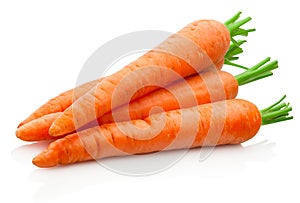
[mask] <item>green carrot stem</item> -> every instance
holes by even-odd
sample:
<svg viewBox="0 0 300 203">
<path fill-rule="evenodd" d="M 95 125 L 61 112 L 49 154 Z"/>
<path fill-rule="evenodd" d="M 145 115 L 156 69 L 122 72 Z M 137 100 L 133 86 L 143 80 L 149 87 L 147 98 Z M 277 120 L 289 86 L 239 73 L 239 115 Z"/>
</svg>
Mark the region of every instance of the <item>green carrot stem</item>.
<svg viewBox="0 0 300 203">
<path fill-rule="evenodd" d="M 280 100 L 270 106 L 266 108 L 261 110 L 261 112 L 265 113 L 266 112 L 278 105 L 286 98 L 286 95 L 284 95 Z"/>
<path fill-rule="evenodd" d="M 245 81 L 246 83 L 255 82 L 256 80 L 260 80 L 265 78 L 268 77 L 272 76 L 273 74 L 271 71 L 270 72 L 266 72 L 261 74 L 262 75 L 258 75 L 255 79 L 251 79 L 251 81 L 249 80 Z"/>
<path fill-rule="evenodd" d="M 247 17 L 247 18 L 241 20 L 236 22 L 236 21 L 231 23 L 231 24 L 228 25 L 228 30 L 229 28 L 230 33 L 234 33 L 236 30 L 240 29 L 241 26 L 252 20 L 252 19 L 251 17 Z"/>
<path fill-rule="evenodd" d="M 237 46 L 237 40 L 234 39 L 235 36 L 248 36 L 248 33 L 255 31 L 255 28 L 247 29 L 240 27 L 244 25 L 253 19 L 251 17 L 247 17 L 241 20 L 239 20 L 240 18 L 241 12 L 238 12 L 232 17 L 223 24 L 228 28 L 228 29 L 230 33 L 232 43 L 236 44 Z"/>
<path fill-rule="evenodd" d="M 283 102 L 281 103 L 280 103 L 274 107 L 273 106 L 272 111 L 276 111 L 281 109 L 285 107 L 286 107 L 286 108 L 290 106 L 290 104 L 288 103 Z"/>
<path fill-rule="evenodd" d="M 224 63 L 225 64 L 236 67 L 241 68 L 247 70 L 248 68 L 239 64 L 234 63 L 229 60 L 225 58 Z"/>
<path fill-rule="evenodd" d="M 246 40 L 238 40 L 236 44 L 232 43 L 231 44 L 224 58 L 224 64 L 230 65 L 231 66 L 238 67 L 244 69 L 248 69 L 248 68 L 239 64 L 231 62 L 239 59 L 238 55 L 242 53 L 243 53 L 243 49 L 240 47 L 244 42 L 245 44 Z"/>
<path fill-rule="evenodd" d="M 249 32 L 253 32 L 257 30 L 255 28 L 244 30 L 246 29 L 240 29 L 242 28 L 239 29 L 234 32 L 235 37 L 237 35 L 244 36 L 248 36 L 248 34 Z"/>
<path fill-rule="evenodd" d="M 278 61 L 274 60 L 276 61 L 268 62 L 270 61 L 270 57 L 267 57 L 267 58 L 263 60 L 257 64 L 252 67 L 248 69 L 244 72 L 235 76 L 236 80 L 237 80 L 239 85 L 244 85 L 257 80 L 268 77 L 274 74 L 271 71 L 278 68 Z"/>
<path fill-rule="evenodd" d="M 292 109 L 292 107 L 285 108 L 284 106 L 283 110 L 281 107 L 278 111 L 278 109 L 276 110 L 272 110 L 272 112 L 265 113 L 264 116 L 266 118 L 274 118 L 283 116 L 287 116 L 288 115 L 288 111 L 289 113 Z"/>
<path fill-rule="evenodd" d="M 293 119 L 293 116 L 289 116 L 291 117 L 283 117 L 277 118 L 272 120 L 272 122 L 266 122 L 262 124 L 265 125 L 275 123 L 289 120 Z"/>
<path fill-rule="evenodd" d="M 251 68 L 249 69 L 254 70 L 255 70 L 262 66 L 271 60 L 270 56 L 269 58 L 268 56 L 267 58 L 261 61 L 255 65 Z"/>
<path fill-rule="evenodd" d="M 234 22 L 239 18 L 242 13 L 243 12 L 238 11 L 240 12 L 237 12 L 234 16 L 227 20 L 227 21 L 223 24 L 227 26 L 233 22 Z"/>
<path fill-rule="evenodd" d="M 293 119 L 293 116 L 291 116 L 288 114 L 292 111 L 292 107 L 287 103 L 283 102 L 283 101 L 286 97 L 286 95 L 284 95 L 280 100 L 270 106 L 266 108 L 261 110 L 262 121 L 262 125 L 272 124 L 273 123 L 280 122 Z"/>
<path fill-rule="evenodd" d="M 245 84 L 249 83 L 262 79 L 273 75 L 274 74 L 270 71 L 271 72 L 266 72 L 259 75 L 260 76 L 255 77 L 255 79 L 251 79 L 247 80 L 244 81 Z"/>
<path fill-rule="evenodd" d="M 243 49 L 240 46 L 247 41 L 243 40 L 239 40 L 235 39 L 235 37 L 240 36 L 248 36 L 249 33 L 255 31 L 255 29 L 254 28 L 250 29 L 245 29 L 240 26 L 242 26 L 251 20 L 251 17 L 243 18 L 245 19 L 240 20 L 241 12 L 237 12 L 236 14 L 224 23 L 224 24 L 228 29 L 230 33 L 231 43 L 230 47 L 227 53 L 226 54 L 224 64 L 225 64 L 245 69 L 247 67 L 231 62 L 240 58 L 236 55 L 243 53 Z"/>
<path fill-rule="evenodd" d="M 240 46 L 246 42 L 246 40 L 239 40 L 238 39 L 237 44 L 234 44 L 232 42 L 225 56 L 225 60 L 226 59 L 229 61 L 237 60 L 239 57 L 236 56 L 242 53 L 243 53 L 243 49 Z"/>
</svg>

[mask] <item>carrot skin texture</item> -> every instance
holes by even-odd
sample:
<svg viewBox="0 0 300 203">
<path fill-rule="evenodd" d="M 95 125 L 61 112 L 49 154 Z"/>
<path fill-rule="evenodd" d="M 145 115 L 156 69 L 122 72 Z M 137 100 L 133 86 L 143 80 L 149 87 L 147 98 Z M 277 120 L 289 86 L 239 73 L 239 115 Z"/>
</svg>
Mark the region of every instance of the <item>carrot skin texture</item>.
<svg viewBox="0 0 300 203">
<path fill-rule="evenodd" d="M 49 135 L 56 136 L 67 134 L 101 116 L 115 108 L 129 102 L 131 98 L 128 92 L 135 91 L 140 91 L 135 95 L 137 99 L 155 90 L 155 87 L 145 87 L 149 83 L 151 84 L 164 86 L 176 80 L 175 76 L 170 73 L 170 69 L 181 77 L 185 77 L 204 70 L 219 62 L 225 56 L 230 44 L 230 34 L 228 30 L 222 23 L 212 20 L 200 20 L 188 25 L 177 33 L 177 35 L 173 35 L 156 48 L 156 51 L 150 51 L 135 61 L 126 66 L 121 70 L 105 79 L 95 88 L 75 102 L 72 106 L 65 110 L 63 114 L 55 121 L 49 130 Z M 121 88 L 122 91 L 115 91 Z"/>
<path fill-rule="evenodd" d="M 136 100 L 131 101 L 127 110 L 127 106 L 121 107 L 108 113 L 97 119 L 98 123 L 94 121 L 91 125 L 87 125 L 78 131 L 88 128 L 93 127 L 98 124 L 104 124 L 123 121 L 141 119 L 145 118 L 154 113 L 158 113 L 162 111 L 169 111 L 178 109 L 191 107 L 197 105 L 218 101 L 226 99 L 231 99 L 235 98 L 238 92 L 238 84 L 235 78 L 229 73 L 222 71 L 218 71 L 214 72 L 206 72 L 199 75 L 197 74 L 191 76 L 168 87 L 167 90 L 162 88 L 146 95 Z M 62 113 L 55 113 L 53 119 L 46 120 L 42 117 L 31 122 L 33 125 L 26 125 L 17 130 L 18 137 L 23 140 L 28 141 L 39 141 L 45 139 L 53 139 L 53 137 L 49 135 L 48 131 L 53 122 Z M 151 111 L 153 107 L 161 107 L 160 111 L 153 112 Z M 179 98 L 180 102 L 177 102 Z"/>
<path fill-rule="evenodd" d="M 71 90 L 66 91 L 51 99 L 41 106 L 35 111 L 27 118 L 18 125 L 18 128 L 27 123 L 43 116 L 49 114 L 58 112 L 62 112 L 67 108 L 73 103 L 74 89 L 69 89 Z M 96 86 L 99 81 L 100 80 L 94 80 L 79 86 L 75 88 L 76 90 L 76 97 L 80 97 L 79 96 L 84 94 L 94 87 L 95 86 Z"/>
<path fill-rule="evenodd" d="M 65 138 L 58 139 L 50 144 L 48 148 L 50 150 L 45 150 L 41 153 L 39 157 L 33 159 L 33 164 L 37 165 L 42 168 L 55 166 L 59 163 L 60 164 L 68 164 L 83 161 L 91 160 L 92 158 L 82 145 L 81 141 L 78 136 L 71 136 L 76 134 L 70 134 L 70 135 L 63 137 Z M 66 153 L 70 153 L 67 156 Z M 49 160 L 48 157 L 52 157 Z M 62 151 L 62 149 L 64 150 L 66 151 Z"/>
<path fill-rule="evenodd" d="M 59 112 L 55 113 L 47 114 L 43 116 L 26 123 L 18 128 L 16 131 L 16 136 L 20 139 L 24 141 L 36 141 L 49 140 L 54 139 L 54 137 L 49 135 L 48 131 L 51 125 L 54 121 L 56 119 L 61 115 L 61 112 Z"/>
<path fill-rule="evenodd" d="M 197 105 L 224 100 L 232 99 L 236 97 L 238 92 L 238 84 L 234 76 L 229 73 L 222 71 L 218 71 L 216 72 L 206 72 L 199 75 L 196 74 L 189 77 L 184 80 L 170 86 L 165 89 L 161 89 L 157 90 L 131 102 L 128 106 L 121 107 L 106 114 L 99 118 L 98 119 L 99 124 L 104 124 L 129 120 L 142 119 L 149 116 L 153 107 L 162 107 L 154 112 L 152 113 L 158 113 L 162 111 L 169 111 L 184 108 L 188 108 Z"/>
<path fill-rule="evenodd" d="M 260 112 L 255 105 L 248 101 L 238 99 L 219 101 L 219 102 L 200 105 L 195 107 L 154 114 L 143 120 L 138 120 L 107 124 L 82 131 L 79 135 L 75 133 L 55 141 L 50 144 L 48 148 L 38 155 L 33 160 L 33 164 L 39 167 L 51 167 L 60 164 L 67 164 L 89 160 L 115 156 L 121 156 L 133 154 L 140 154 L 165 150 L 169 150 L 204 146 L 232 144 L 238 144 L 246 141 L 252 138 L 259 130 L 262 122 Z M 216 135 L 209 136 L 209 130 L 211 125 L 220 124 L 224 124 L 222 129 L 216 139 Z M 159 132 L 149 124 L 154 121 L 160 121 L 163 115 L 165 119 L 164 128 Z M 196 134 L 189 129 L 194 129 L 189 122 L 198 117 L 196 128 Z M 213 113 L 214 108 L 225 108 L 225 115 Z M 190 119 L 186 122 L 182 122 L 182 117 L 185 113 Z M 141 134 L 136 132 L 135 129 L 149 129 Z M 178 134 L 180 130 L 185 133 Z M 191 140 L 190 144 L 186 140 Z M 175 139 L 178 139 L 175 143 Z"/>
<path fill-rule="evenodd" d="M 62 112 L 72 104 L 73 100 L 74 93 L 74 89 L 73 89 L 66 91 L 51 99 L 40 107 L 27 118 L 18 125 L 18 128 L 27 123 L 34 120 L 39 118 L 45 115 L 60 112 Z M 76 88 L 76 97 L 79 98 L 79 97 L 87 92 L 99 83 L 102 80 L 94 80 L 80 86 Z M 221 61 L 216 64 L 217 69 L 221 69 L 221 66 L 222 68 L 224 61 L 224 57 Z M 32 138 L 33 140 L 31 141 L 39 141 L 39 139 L 35 140 L 36 139 Z M 24 141 L 29 141 L 31 140 L 26 140 L 26 136 Z"/>
<path fill-rule="evenodd" d="M 64 105 L 71 104 L 74 90 L 70 90 L 58 96 L 59 99 L 52 99 L 40 108 L 42 111 L 37 111 L 33 113 L 34 117 L 31 118 L 18 128 L 16 132 L 16 136 L 23 141 L 38 141 L 56 139 L 48 133 L 49 129 L 52 124 L 63 112 L 52 113 L 41 116 L 45 112 L 44 109 L 52 103 L 54 107 L 55 107 L 60 99 L 65 101 Z M 173 110 L 179 108 L 176 99 L 165 90 L 160 89 L 139 99 L 130 103 L 130 114 L 131 119 L 139 119 L 147 117 L 150 109 L 154 106 L 161 106 L 166 111 Z M 186 80 L 194 91 L 197 98 L 197 103 L 202 104 L 210 102 L 209 95 L 200 94 L 198 90 L 204 87 L 206 85 L 202 83 L 200 76 L 198 80 L 196 77 L 188 77 Z M 231 78 L 229 73 L 227 73 L 229 77 L 225 78 L 226 72 L 220 72 L 220 77 L 223 81 L 226 97 L 225 99 L 231 99 L 235 97 L 237 93 L 237 84 L 235 80 Z M 114 122 L 111 111 L 98 119 L 98 123 L 102 124 Z M 118 117 L 115 121 L 123 121 L 128 120 L 120 110 L 117 110 L 114 115 Z M 85 88 L 89 85 L 93 85 L 91 82 L 83 87 L 76 90 L 76 96 L 79 96 L 84 93 Z M 175 84 L 177 86 L 170 88 L 174 91 L 178 92 L 178 94 L 185 91 L 183 88 Z M 223 66 L 224 58 L 216 66 L 218 70 Z M 95 126 L 95 122 L 91 125 L 85 125 L 82 129 Z M 205 76 L 209 73 L 203 73 L 205 81 L 211 80 Z M 219 98 L 212 101 L 222 100 L 222 96 L 219 96 Z M 50 112 L 55 111 L 60 109 L 53 109 L 47 110 Z M 176 104 L 171 107 L 169 104 L 171 102 Z M 163 97 L 165 95 L 170 96 L 170 98 Z M 212 98 L 216 98 L 217 96 L 212 95 Z M 188 104 L 184 107 L 190 107 Z M 25 125 L 30 122 L 30 125 Z M 202 92 L 208 92 L 207 90 Z M 216 93 L 215 91 L 210 93 Z M 158 103 L 157 101 L 162 101 Z"/>
</svg>

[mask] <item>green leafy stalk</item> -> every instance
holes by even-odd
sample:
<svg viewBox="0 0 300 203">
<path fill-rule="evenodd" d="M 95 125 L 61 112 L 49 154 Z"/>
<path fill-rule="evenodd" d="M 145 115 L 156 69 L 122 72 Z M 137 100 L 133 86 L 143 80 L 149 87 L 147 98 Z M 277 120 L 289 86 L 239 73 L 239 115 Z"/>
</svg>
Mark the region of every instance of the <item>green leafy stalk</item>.
<svg viewBox="0 0 300 203">
<path fill-rule="evenodd" d="M 242 12 L 238 11 L 240 12 L 237 12 L 234 16 L 227 20 L 224 24 L 225 25 L 228 27 L 229 23 L 230 25 L 231 23 L 236 21 L 240 16 Z"/>
<path fill-rule="evenodd" d="M 255 28 L 247 29 L 240 27 L 252 20 L 252 18 L 251 17 L 247 17 L 243 19 L 240 20 L 240 15 L 241 17 L 242 12 L 238 12 L 232 17 L 223 24 L 228 28 L 228 29 L 230 33 L 231 39 L 232 42 L 238 46 L 238 44 L 234 37 L 239 36 L 248 36 L 249 33 L 255 31 Z"/>
<path fill-rule="evenodd" d="M 248 69 L 248 68 L 239 64 L 237 64 L 233 62 L 231 62 L 239 59 L 238 55 L 242 53 L 243 53 L 243 49 L 240 47 L 244 42 L 245 44 L 246 40 L 239 40 L 238 39 L 237 44 L 231 43 L 229 48 L 224 58 L 224 64 L 225 64 L 237 67 L 244 69 Z"/>
<path fill-rule="evenodd" d="M 245 29 L 240 26 L 242 26 L 251 20 L 251 16 L 244 19 L 240 20 L 241 12 L 238 12 L 232 17 L 223 24 L 229 29 L 231 40 L 231 44 L 229 49 L 225 56 L 224 64 L 225 64 L 237 67 L 244 69 L 248 69 L 244 66 L 240 65 L 233 62 L 232 61 L 236 60 L 240 57 L 237 56 L 242 53 L 243 53 L 243 49 L 240 46 L 246 42 L 246 40 L 239 40 L 235 39 L 235 37 L 240 36 L 248 36 L 248 33 L 255 31 L 255 29 L 254 28 L 250 29 Z"/>
<path fill-rule="evenodd" d="M 278 68 L 278 61 L 276 60 L 270 62 L 270 57 L 267 57 L 267 58 L 258 63 L 252 67 L 248 69 L 244 72 L 235 76 L 236 80 L 237 80 L 239 85 L 244 85 L 257 80 L 268 77 L 274 74 L 271 71 Z"/>
<path fill-rule="evenodd" d="M 292 118 L 294 117 L 289 115 L 289 114 L 292 110 L 292 108 L 289 103 L 286 103 L 282 101 L 286 98 L 286 95 L 284 95 L 280 100 L 268 107 L 260 111 L 262 118 L 262 125 L 265 125 L 288 120 L 294 119 Z"/>
</svg>

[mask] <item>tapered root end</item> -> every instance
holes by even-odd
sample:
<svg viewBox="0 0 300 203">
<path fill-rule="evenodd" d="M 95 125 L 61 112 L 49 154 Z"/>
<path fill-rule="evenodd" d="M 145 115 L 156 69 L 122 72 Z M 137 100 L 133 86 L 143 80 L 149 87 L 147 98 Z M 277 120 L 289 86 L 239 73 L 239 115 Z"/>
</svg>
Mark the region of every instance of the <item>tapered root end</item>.
<svg viewBox="0 0 300 203">
<path fill-rule="evenodd" d="M 15 134 L 17 138 L 21 139 L 21 137 L 19 129 L 17 129 L 15 133 Z"/>
<path fill-rule="evenodd" d="M 18 128 L 19 128 L 26 124 L 27 123 L 28 123 L 36 118 L 33 117 L 31 116 L 27 118 L 20 123 L 17 127 Z"/>
<path fill-rule="evenodd" d="M 50 150 L 51 151 L 45 150 L 34 158 L 33 157 L 32 163 L 36 166 L 42 168 L 46 168 L 53 167 L 57 165 L 58 165 L 58 158 L 57 153 L 54 152 L 56 151 Z"/>
<path fill-rule="evenodd" d="M 25 134 L 24 136 L 24 133 L 22 129 L 22 127 L 21 127 L 17 129 L 15 133 L 16 137 L 24 141 L 31 141 L 29 140 L 28 139 L 26 136 Z"/>
<path fill-rule="evenodd" d="M 17 129 L 15 132 L 16 137 L 23 141 L 31 142 L 34 141 L 47 140 L 45 139 L 37 139 L 35 135 L 35 132 L 32 132 L 28 131 L 28 129 L 29 125 L 28 127 L 25 123 L 24 125 Z M 43 138 L 42 136 L 41 138 Z"/>
<path fill-rule="evenodd" d="M 24 122 L 22 122 L 16 127 L 19 128 L 23 125 L 24 125 Z"/>
<path fill-rule="evenodd" d="M 64 128 L 62 128 L 54 123 L 52 123 L 54 124 L 50 127 L 48 132 L 50 136 L 51 135 L 52 137 L 56 137 L 61 136 L 65 134 L 66 134 L 63 129 Z"/>
<path fill-rule="evenodd" d="M 73 121 L 74 120 L 61 116 L 55 120 L 49 129 L 48 133 L 53 137 L 56 137 L 66 135 L 75 131 L 75 129 Z"/>
</svg>

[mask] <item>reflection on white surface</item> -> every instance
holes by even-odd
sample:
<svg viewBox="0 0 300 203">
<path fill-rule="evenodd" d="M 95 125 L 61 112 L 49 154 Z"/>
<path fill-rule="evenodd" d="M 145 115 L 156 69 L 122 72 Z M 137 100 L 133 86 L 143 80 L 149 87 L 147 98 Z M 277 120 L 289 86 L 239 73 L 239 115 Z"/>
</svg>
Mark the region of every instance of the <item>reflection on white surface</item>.
<svg viewBox="0 0 300 203">
<path fill-rule="evenodd" d="M 14 149 L 11 153 L 12 157 L 18 162 L 27 165 L 32 164 L 31 161 L 34 156 L 35 156 L 47 147 L 51 141 L 41 141 L 41 142 L 26 144 Z"/>
<path fill-rule="evenodd" d="M 199 148 L 193 149 L 188 152 L 184 158 L 168 170 L 172 170 L 171 176 L 173 177 L 172 173 L 178 173 L 183 174 L 196 171 L 199 175 L 197 179 L 209 180 L 215 178 L 224 178 L 229 177 L 241 172 L 247 168 L 247 164 L 254 162 L 266 162 L 277 156 L 273 153 L 273 149 L 276 143 L 268 143 L 267 140 L 259 143 L 248 146 L 238 145 L 217 146 L 207 160 L 199 161 Z M 48 169 L 40 169 L 38 168 L 31 173 L 28 178 L 32 181 L 40 184 L 40 186 L 34 194 L 34 199 L 38 201 L 52 200 L 65 195 L 78 192 L 83 189 L 93 185 L 111 183 L 125 181 L 132 177 L 125 176 L 114 173 L 104 168 L 94 161 L 81 163 L 65 166 L 60 166 Z M 40 150 L 45 147 L 46 143 L 25 145 L 15 149 L 12 153 L 13 158 L 22 164 L 24 164 L 24 159 L 28 160 L 29 152 L 31 148 L 31 156 L 34 156 Z M 114 157 L 103 161 L 113 162 L 125 165 L 127 160 L 133 161 L 132 157 Z M 170 156 L 173 153 L 183 153 L 179 150 L 174 151 L 170 151 L 159 154 L 162 158 Z M 26 156 L 23 155 L 27 152 Z"/>
<path fill-rule="evenodd" d="M 201 172 L 205 174 L 204 177 L 211 178 L 225 178 L 229 176 L 233 176 L 238 173 L 242 173 L 247 166 L 247 164 L 251 164 L 251 162 L 266 162 L 270 160 L 276 156 L 273 151 L 273 147 L 275 147 L 276 143 L 268 143 L 265 139 L 265 141 L 255 144 L 247 146 L 239 145 L 228 145 L 220 146 L 216 147 L 210 156 L 206 160 L 199 159 L 199 154 L 198 152 L 199 167 L 197 168 L 201 168 Z"/>
</svg>

